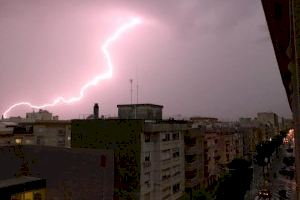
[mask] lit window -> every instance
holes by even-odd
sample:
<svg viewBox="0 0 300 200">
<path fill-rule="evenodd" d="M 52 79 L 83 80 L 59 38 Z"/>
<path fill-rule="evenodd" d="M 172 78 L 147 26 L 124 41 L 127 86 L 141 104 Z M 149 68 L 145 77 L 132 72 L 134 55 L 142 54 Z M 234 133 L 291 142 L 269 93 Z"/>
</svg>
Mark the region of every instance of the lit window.
<svg viewBox="0 0 300 200">
<path fill-rule="evenodd" d="M 16 145 L 17 144 L 21 144 L 22 143 L 22 139 L 18 138 L 16 139 L 15 140 Z"/>
</svg>

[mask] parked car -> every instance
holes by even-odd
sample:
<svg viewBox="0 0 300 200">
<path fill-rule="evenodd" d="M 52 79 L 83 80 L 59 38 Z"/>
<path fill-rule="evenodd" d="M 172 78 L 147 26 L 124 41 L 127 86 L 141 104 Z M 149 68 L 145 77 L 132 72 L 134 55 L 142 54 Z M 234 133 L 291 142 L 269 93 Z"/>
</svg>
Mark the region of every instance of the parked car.
<svg viewBox="0 0 300 200">
<path fill-rule="evenodd" d="M 267 189 L 263 189 L 259 191 L 258 194 L 259 197 L 265 199 L 271 199 L 271 195 L 272 196 L 270 191 Z"/>
</svg>

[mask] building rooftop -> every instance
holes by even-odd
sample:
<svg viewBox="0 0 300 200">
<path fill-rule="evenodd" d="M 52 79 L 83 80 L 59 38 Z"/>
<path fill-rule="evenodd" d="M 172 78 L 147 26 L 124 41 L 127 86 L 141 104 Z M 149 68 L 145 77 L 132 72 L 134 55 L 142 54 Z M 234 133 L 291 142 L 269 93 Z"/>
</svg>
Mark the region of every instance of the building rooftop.
<svg viewBox="0 0 300 200">
<path fill-rule="evenodd" d="M 21 176 L 23 177 L 17 177 L 9 179 L 1 180 L 0 181 L 0 188 L 4 188 L 17 185 L 29 183 L 37 181 L 41 181 L 44 180 L 40 178 L 25 176 Z"/>
<path fill-rule="evenodd" d="M 69 120 L 37 120 L 33 122 L 22 122 L 18 124 L 23 125 L 31 125 L 35 124 L 33 125 L 42 124 L 52 125 L 55 124 L 53 125 L 58 124 L 69 124 L 72 122 Z"/>
<path fill-rule="evenodd" d="M 147 106 L 154 107 L 163 108 L 163 106 L 161 105 L 147 103 L 145 104 L 123 104 L 117 105 L 118 109 L 120 107 L 130 107 L 135 106 L 140 107 Z"/>
</svg>

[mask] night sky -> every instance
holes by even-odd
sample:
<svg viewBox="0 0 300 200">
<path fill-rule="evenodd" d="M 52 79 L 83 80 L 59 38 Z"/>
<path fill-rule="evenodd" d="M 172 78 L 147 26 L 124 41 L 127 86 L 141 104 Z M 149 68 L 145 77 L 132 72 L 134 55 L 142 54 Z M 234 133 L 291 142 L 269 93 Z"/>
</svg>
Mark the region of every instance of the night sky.
<svg viewBox="0 0 300 200">
<path fill-rule="evenodd" d="M 29 101 L 37 105 L 51 102 L 57 96 L 71 97 L 78 95 L 81 86 L 100 73 L 106 71 L 106 63 L 101 50 L 102 43 L 123 23 L 134 17 L 140 17 L 144 22 L 127 32 L 109 48 L 114 67 L 112 78 L 101 82 L 98 86 L 89 89 L 82 101 L 69 105 L 59 105 L 48 110 L 64 118 L 77 118 L 92 112 L 92 107 L 95 102 L 99 102 L 101 114 L 113 116 L 117 114 L 117 104 L 130 103 L 130 86 L 129 79 L 133 77 L 134 89 L 134 99 L 136 99 L 136 80 L 139 80 L 139 103 L 152 103 L 164 105 L 164 117 L 180 114 L 184 116 L 214 116 L 223 119 L 236 119 L 240 116 L 254 116 L 261 111 L 272 111 L 284 117 L 291 117 L 290 111 L 269 35 L 262 7 L 260 1 L 240 0 L 166 0 L 162 1 L 130 0 L 103 1 L 97 0 L 56 0 L 48 1 L 28 0 L 24 1 L 10 0 L 0 0 L 0 90 L 1 94 L 0 112 L 4 112 L 9 106 L 20 101 Z M 33 110 L 27 107 L 19 107 L 9 114 L 17 116 Z"/>
</svg>

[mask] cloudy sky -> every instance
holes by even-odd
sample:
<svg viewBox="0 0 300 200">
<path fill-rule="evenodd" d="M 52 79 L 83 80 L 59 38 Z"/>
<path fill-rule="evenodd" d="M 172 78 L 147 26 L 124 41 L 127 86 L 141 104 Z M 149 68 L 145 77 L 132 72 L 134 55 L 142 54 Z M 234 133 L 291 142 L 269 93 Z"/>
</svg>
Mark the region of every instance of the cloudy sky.
<svg viewBox="0 0 300 200">
<path fill-rule="evenodd" d="M 101 0 L 56 0 L 48 1 L 28 0 L 24 1 L 10 0 L 0 0 L 0 90 L 1 94 L 0 109 L 2 113 L 12 104 L 22 101 L 29 101 L 34 104 L 39 105 L 50 102 L 58 96 L 70 97 L 78 95 L 81 86 L 100 73 L 104 73 L 107 68 L 101 49 L 101 44 L 123 23 L 136 16 L 142 18 L 143 23 L 127 32 L 109 48 L 114 66 L 112 78 L 103 81 L 97 86 L 88 90 L 84 99 L 71 105 L 60 105 L 48 109 L 64 118 L 75 118 L 92 112 L 92 107 L 95 102 L 99 102 L 101 114 L 113 116 L 117 114 L 116 104 L 130 103 L 130 78 L 139 81 L 139 103 L 152 103 L 164 105 L 164 116 L 180 115 L 185 116 L 213 116 L 225 119 L 235 119 L 241 116 L 253 116 L 260 111 L 272 111 L 286 117 L 291 116 L 268 31 L 262 7 L 260 1 L 238 0 L 166 0 L 162 1 L 140 0 Z M 32 109 L 26 107 L 17 107 L 9 115 L 22 115 Z M 134 90 L 134 100 L 136 95 L 136 90 Z"/>
</svg>

